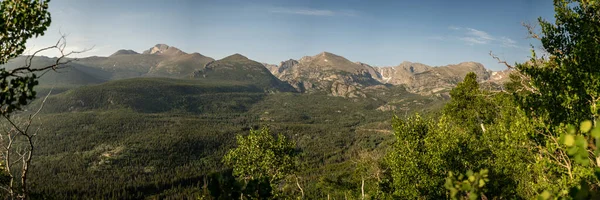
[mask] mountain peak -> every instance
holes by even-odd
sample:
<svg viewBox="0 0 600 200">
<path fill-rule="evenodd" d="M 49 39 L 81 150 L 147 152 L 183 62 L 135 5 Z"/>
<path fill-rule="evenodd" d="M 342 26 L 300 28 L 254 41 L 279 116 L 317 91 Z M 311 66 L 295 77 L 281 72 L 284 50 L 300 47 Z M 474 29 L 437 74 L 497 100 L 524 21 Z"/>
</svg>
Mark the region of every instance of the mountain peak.
<svg viewBox="0 0 600 200">
<path fill-rule="evenodd" d="M 248 58 L 238 53 L 231 55 L 224 58 L 221 60 L 248 60 Z"/>
<path fill-rule="evenodd" d="M 119 50 L 109 56 L 124 55 L 131 55 L 140 54 L 132 50 L 122 49 Z"/>
<path fill-rule="evenodd" d="M 170 56 L 175 55 L 179 55 L 186 54 L 186 53 L 175 47 L 169 46 L 165 44 L 156 44 L 156 45 L 149 49 L 143 52 L 143 54 L 165 55 Z"/>
<path fill-rule="evenodd" d="M 330 52 L 324 51 L 315 56 L 316 57 L 342 57 L 340 56 L 332 53 Z"/>
</svg>

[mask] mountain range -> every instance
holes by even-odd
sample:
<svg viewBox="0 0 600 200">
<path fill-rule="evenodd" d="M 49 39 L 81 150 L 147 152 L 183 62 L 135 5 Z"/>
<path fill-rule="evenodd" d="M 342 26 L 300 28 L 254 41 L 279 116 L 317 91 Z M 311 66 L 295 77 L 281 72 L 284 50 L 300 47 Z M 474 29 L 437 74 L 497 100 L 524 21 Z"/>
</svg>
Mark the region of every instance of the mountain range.
<svg viewBox="0 0 600 200">
<path fill-rule="evenodd" d="M 65 70 L 69 78 L 58 81 L 57 76 L 65 76 L 60 74 L 42 79 L 50 82 L 69 85 L 82 85 L 93 84 L 115 80 L 140 77 L 158 77 L 190 79 L 219 80 L 253 84 L 267 91 L 274 92 L 324 93 L 330 95 L 350 98 L 365 97 L 372 89 L 395 87 L 404 87 L 408 92 L 426 95 L 441 93 L 445 93 L 463 79 L 468 72 L 475 72 L 478 76 L 480 82 L 498 86 L 507 80 L 509 71 L 495 72 L 487 69 L 480 63 L 470 62 L 434 67 L 419 63 L 403 62 L 396 66 L 378 67 L 364 63 L 351 61 L 341 56 L 328 52 L 323 52 L 313 56 L 305 56 L 297 60 L 291 59 L 281 62 L 277 65 L 257 62 L 239 54 L 235 54 L 218 60 L 203 55 L 199 53 L 187 53 L 177 48 L 164 44 L 158 44 L 140 53 L 132 50 L 121 49 L 107 57 L 99 57 L 95 56 L 77 59 L 70 63 L 70 67 Z M 40 57 L 35 57 L 35 63 L 51 63 L 56 58 Z M 23 56 L 10 62 L 5 67 L 9 68 L 14 67 L 23 62 Z"/>
</svg>

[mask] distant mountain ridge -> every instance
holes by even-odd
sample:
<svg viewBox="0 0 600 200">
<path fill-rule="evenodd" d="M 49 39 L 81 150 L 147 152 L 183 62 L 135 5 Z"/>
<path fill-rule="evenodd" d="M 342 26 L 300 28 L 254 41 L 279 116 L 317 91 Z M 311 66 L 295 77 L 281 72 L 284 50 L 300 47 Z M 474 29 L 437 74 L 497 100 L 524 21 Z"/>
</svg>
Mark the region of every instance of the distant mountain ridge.
<svg viewBox="0 0 600 200">
<path fill-rule="evenodd" d="M 386 67 L 377 67 L 361 62 L 354 62 L 334 53 L 324 52 L 311 56 L 305 56 L 297 60 L 291 59 L 281 62 L 277 65 L 256 62 L 240 54 L 234 54 L 220 60 L 216 60 L 198 53 L 187 53 L 177 48 L 164 44 L 156 44 L 140 54 L 133 50 L 121 49 L 107 57 L 99 57 L 95 56 L 77 59 L 70 65 L 86 70 L 75 70 L 70 77 L 86 77 L 90 84 L 115 80 L 140 77 L 164 77 L 169 78 L 218 80 L 250 83 L 259 85 L 267 91 L 294 91 L 302 93 L 321 93 L 350 98 L 365 97 L 376 88 L 379 92 L 382 88 L 397 87 L 402 87 L 409 92 L 426 95 L 447 92 L 463 79 L 468 72 L 474 72 L 478 75 L 479 81 L 498 85 L 508 80 L 509 70 L 495 72 L 487 69 L 480 63 L 470 62 L 434 67 L 419 63 L 414 63 L 405 61 L 396 66 Z M 35 60 L 43 63 L 51 62 L 52 58 L 40 57 Z M 67 82 L 88 84 L 85 80 L 81 79 Z M 10 63 L 4 66 L 11 67 Z"/>
<path fill-rule="evenodd" d="M 371 86 L 380 85 L 402 85 L 410 92 L 422 94 L 430 94 L 447 91 L 452 88 L 465 77 L 467 73 L 472 72 L 477 74 L 480 82 L 488 82 L 491 84 L 499 84 L 507 80 L 510 71 L 495 72 L 486 69 L 482 64 L 474 62 L 465 62 L 457 64 L 435 67 L 430 66 L 420 63 L 414 63 L 405 61 L 396 66 L 390 67 L 376 67 L 360 62 L 352 62 L 340 56 L 327 52 L 323 52 L 314 56 L 305 56 L 298 60 L 291 59 L 280 63 L 279 65 L 265 64 L 266 67 L 278 78 L 289 83 L 301 92 L 322 91 L 329 92 L 334 96 L 355 97 L 364 95 L 363 89 L 367 89 Z"/>
</svg>

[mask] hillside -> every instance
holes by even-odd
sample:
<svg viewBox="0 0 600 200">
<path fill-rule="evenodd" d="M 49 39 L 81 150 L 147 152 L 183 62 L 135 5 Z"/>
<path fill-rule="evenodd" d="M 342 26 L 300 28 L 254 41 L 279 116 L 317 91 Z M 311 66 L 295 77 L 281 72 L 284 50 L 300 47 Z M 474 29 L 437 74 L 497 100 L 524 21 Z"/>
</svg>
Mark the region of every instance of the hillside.
<svg viewBox="0 0 600 200">
<path fill-rule="evenodd" d="M 301 172 L 306 177 L 305 181 L 317 182 L 332 166 L 348 164 L 353 153 L 361 149 L 378 149 L 387 146 L 391 138 L 388 122 L 393 113 L 389 110 L 377 110 L 388 101 L 384 93 L 380 100 L 362 98 L 351 100 L 346 98 L 317 94 L 305 94 L 285 92 L 267 93 L 262 89 L 244 82 L 220 81 L 213 79 L 201 79 L 135 78 L 82 87 L 51 96 L 48 100 L 41 117 L 43 130 L 39 135 L 39 153 L 33 182 L 37 183 L 36 191 L 57 198 L 113 198 L 157 198 L 174 197 L 169 191 L 175 190 L 179 194 L 186 194 L 175 187 L 192 188 L 208 174 L 221 171 L 223 167 L 220 161 L 226 150 L 232 148 L 235 134 L 244 134 L 250 128 L 268 125 L 272 130 L 292 138 L 303 150 L 303 163 L 313 166 L 310 170 Z M 401 113 L 412 113 L 435 103 L 422 96 L 399 92 L 395 98 L 407 98 L 407 102 L 420 102 L 422 106 L 410 106 Z M 238 67 L 253 67 L 255 63 L 237 55 L 216 62 L 215 68 L 230 67 L 227 63 L 248 63 L 253 65 L 232 65 Z M 124 178 L 135 173 L 136 179 Z M 310 186 L 307 190 L 314 191 L 319 189 Z M 30 106 L 38 106 L 39 100 Z"/>
<path fill-rule="evenodd" d="M 192 54 L 185 54 L 177 56 L 174 56 L 167 58 L 160 62 L 154 67 L 150 68 L 146 76 L 167 77 L 189 78 L 193 76 L 195 71 L 201 70 L 205 65 L 215 60 L 197 53 Z"/>
<path fill-rule="evenodd" d="M 264 65 L 255 61 L 251 60 L 244 56 L 239 54 L 235 54 L 224 58 L 223 59 L 208 63 L 205 67 L 197 71 L 195 71 L 193 77 L 202 80 L 211 80 L 228 81 L 241 82 L 250 84 L 254 84 L 268 91 L 274 92 L 275 91 L 290 92 L 295 90 L 290 85 L 278 79 L 272 74 L 269 71 Z"/>
<path fill-rule="evenodd" d="M 160 78 L 136 78 L 109 82 L 104 84 L 89 86 L 85 86 L 56 95 L 50 97 L 48 107 L 45 112 L 55 113 L 58 112 L 80 112 L 92 110 L 119 109 L 117 108 L 131 109 L 137 112 L 150 113 L 173 111 L 188 113 L 221 112 L 240 112 L 245 111 L 247 101 L 257 101 L 254 97 L 259 98 L 264 95 L 263 90 L 256 86 L 240 82 L 224 81 L 187 80 Z M 244 93 L 244 96 L 255 96 L 252 98 L 236 98 L 236 94 Z"/>
<path fill-rule="evenodd" d="M 121 49 L 114 53 L 109 56 L 110 57 L 121 55 L 131 55 L 140 54 L 132 50 Z"/>
</svg>

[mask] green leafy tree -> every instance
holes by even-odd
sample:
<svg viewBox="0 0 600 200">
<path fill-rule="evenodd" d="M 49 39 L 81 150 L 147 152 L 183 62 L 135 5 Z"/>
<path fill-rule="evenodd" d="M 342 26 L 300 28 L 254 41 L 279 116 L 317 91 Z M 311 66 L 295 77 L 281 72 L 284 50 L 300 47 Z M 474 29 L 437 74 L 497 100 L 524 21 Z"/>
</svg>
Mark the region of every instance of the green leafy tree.
<svg viewBox="0 0 600 200">
<path fill-rule="evenodd" d="M 379 152 L 369 151 L 362 151 L 358 153 L 357 158 L 353 159 L 354 169 L 354 177 L 358 177 L 360 180 L 360 199 L 364 199 L 368 198 L 372 196 L 376 196 L 378 191 L 375 184 L 370 184 L 380 182 L 383 171 L 380 167 L 380 161 L 382 157 Z"/>
<path fill-rule="evenodd" d="M 487 100 L 484 93 L 480 90 L 476 74 L 471 72 L 465 76 L 464 80 L 457 85 L 450 93 L 452 99 L 444 106 L 444 113 L 448 115 L 453 120 L 470 131 L 479 134 L 485 130 L 484 124 L 489 124 L 495 119 L 496 109 L 488 99 Z"/>
<path fill-rule="evenodd" d="M 29 197 L 29 187 L 27 179 L 34 148 L 33 138 L 36 134 L 28 131 L 35 114 L 32 114 L 24 123 L 17 123 L 11 118 L 11 114 L 21 109 L 37 96 L 34 88 L 38 83 L 39 76 L 35 73 L 58 68 L 64 64 L 61 59 L 70 54 L 62 54 L 53 65 L 37 68 L 32 67 L 32 59 L 37 53 L 48 50 L 56 49 L 63 53 L 65 48 L 63 36 L 56 45 L 42 49 L 33 53 L 22 66 L 8 70 L 0 67 L 0 114 L 12 125 L 8 132 L 1 137 L 0 141 L 3 147 L 2 170 L 5 176 L 2 182 L 5 196 L 12 199 L 17 198 L 25 199 Z M 6 64 L 10 60 L 22 55 L 25 50 L 26 43 L 29 39 L 43 35 L 52 21 L 48 9 L 49 0 L 5 0 L 0 2 L 0 65 Z M 24 141 L 23 152 L 18 153 L 14 151 L 17 141 Z M 15 161 L 21 160 L 19 171 L 12 169 Z M 19 185 L 15 184 L 15 174 L 20 174 Z"/>
<path fill-rule="evenodd" d="M 295 144 L 287 140 L 283 135 L 279 134 L 277 138 L 273 137 L 266 126 L 259 130 L 250 130 L 250 134 L 246 136 L 237 135 L 237 147 L 229 151 L 223 158 L 224 163 L 233 168 L 233 175 L 245 183 L 246 187 L 245 191 L 252 192 L 252 197 L 259 198 L 266 198 L 276 194 L 277 186 L 284 178 L 297 170 L 297 166 Z"/>
<path fill-rule="evenodd" d="M 49 70 L 56 70 L 63 67 L 73 59 L 64 61 L 67 56 L 84 51 L 65 52 L 66 39 L 63 35 L 55 45 L 43 48 L 34 52 L 26 58 L 22 65 L 12 69 L 0 68 L 0 116 L 6 119 L 10 126 L 3 132 L 0 141 L 2 147 L 2 170 L 7 177 L 2 179 L 2 188 L 7 198 L 16 198 L 25 199 L 29 198 L 29 192 L 28 175 L 35 145 L 33 139 L 37 133 L 29 129 L 35 116 L 42 109 L 43 105 L 34 113 L 18 122 L 11 115 L 19 111 L 37 97 L 34 88 L 39 84 L 38 79 Z M 51 22 L 51 16 L 48 10 L 50 0 L 2 0 L 0 4 L 0 65 L 6 64 L 12 59 L 22 55 L 26 49 L 26 42 L 30 39 L 44 35 Z M 60 54 L 53 63 L 47 66 L 33 67 L 33 59 L 38 53 L 56 49 Z M 13 166 L 18 162 L 21 168 L 17 171 Z M 20 180 L 15 182 L 15 175 L 20 175 Z M 16 153 L 16 148 L 22 150 Z"/>
<path fill-rule="evenodd" d="M 519 95 L 523 107 L 534 117 L 543 117 L 546 123 L 553 125 L 566 124 L 573 124 L 586 120 L 591 120 L 595 123 L 600 105 L 600 68 L 596 67 L 600 65 L 600 5 L 597 1 L 579 0 L 554 0 L 555 17 L 556 21 L 552 23 L 540 18 L 539 22 L 542 33 L 538 35 L 532 32 L 534 38 L 540 39 L 546 56 L 538 59 L 534 50 L 531 61 L 516 65 L 516 69 L 528 79 L 524 86 L 530 88 L 529 95 Z"/>
<path fill-rule="evenodd" d="M 25 50 L 25 45 L 27 40 L 44 34 L 51 21 L 48 9 L 48 1 L 32 0 L 8 0 L 0 2 L 0 42 L 0 65 L 5 64 L 11 59 L 21 55 Z M 24 67 L 11 70 L 0 69 L 0 114 L 7 115 L 27 104 L 27 101 L 35 98 L 35 93 L 32 88 L 38 84 L 36 74 L 31 72 L 39 70 L 33 69 L 29 66 Z"/>
<path fill-rule="evenodd" d="M 580 187 L 582 182 L 589 185 L 599 185 L 597 179 L 594 175 L 595 168 L 600 166 L 600 162 L 597 158 L 595 137 L 583 134 L 589 127 L 595 127 L 598 116 L 598 108 L 600 104 L 600 68 L 596 67 L 600 64 L 600 5 L 597 1 L 575 0 L 554 0 L 555 17 L 556 21 L 552 23 L 540 18 L 539 22 L 542 32 L 538 34 L 529 26 L 531 36 L 540 40 L 544 51 L 544 56 L 538 58 L 532 49 L 532 58 L 529 62 L 518 64 L 514 67 L 516 73 L 511 76 L 512 82 L 508 87 L 515 97 L 518 104 L 536 124 L 532 138 L 534 149 L 538 154 L 534 159 L 535 163 L 532 168 L 545 173 L 540 173 L 536 183 L 541 191 L 546 191 L 544 197 L 550 198 L 550 193 L 558 194 L 562 198 L 568 196 L 570 188 Z M 574 126 L 569 126 L 565 124 L 576 124 L 585 121 L 579 133 Z M 589 187 L 594 191 L 598 187 Z"/>
<path fill-rule="evenodd" d="M 490 169 L 487 173 L 490 182 L 486 182 L 486 186 L 493 189 L 489 190 L 486 195 L 510 199 L 519 198 L 531 198 L 537 196 L 536 190 L 530 183 L 537 173 L 529 167 L 534 155 L 532 151 L 528 151 L 531 144 L 529 138 L 534 128 L 533 124 L 527 117 L 514 103 L 514 98 L 510 95 L 502 93 L 493 93 L 480 90 L 477 83 L 475 74 L 471 74 L 451 92 L 453 99 L 448 103 L 439 119 L 424 118 L 417 115 L 403 120 L 396 117 L 391 121 L 396 139 L 392 149 L 385 158 L 385 165 L 390 174 L 388 180 L 391 196 L 398 198 L 405 198 L 412 199 L 416 198 L 441 199 L 449 197 L 443 188 L 449 173 Z"/>
</svg>

